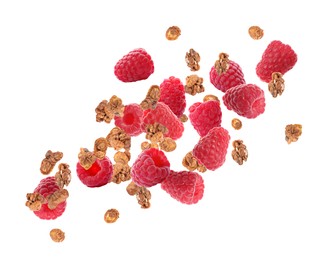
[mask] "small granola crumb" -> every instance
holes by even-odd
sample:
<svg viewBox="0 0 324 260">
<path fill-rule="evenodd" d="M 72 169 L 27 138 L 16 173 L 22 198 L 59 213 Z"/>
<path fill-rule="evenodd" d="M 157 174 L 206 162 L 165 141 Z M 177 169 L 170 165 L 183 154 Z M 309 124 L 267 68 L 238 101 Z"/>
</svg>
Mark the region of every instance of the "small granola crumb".
<svg viewBox="0 0 324 260">
<path fill-rule="evenodd" d="M 285 140 L 286 140 L 288 144 L 298 141 L 298 140 L 302 133 L 302 125 L 300 124 L 290 124 L 285 127 Z"/>
<path fill-rule="evenodd" d="M 178 39 L 178 38 L 181 34 L 181 31 L 179 27 L 177 26 L 172 26 L 167 29 L 166 33 L 165 37 L 166 35 L 167 40 L 171 40 L 170 41 Z"/>
<path fill-rule="evenodd" d="M 138 186 L 132 181 L 131 181 L 126 188 L 127 193 L 132 196 L 136 195 L 136 194 L 138 191 L 139 190 L 139 186 Z"/>
<path fill-rule="evenodd" d="M 229 58 L 228 60 L 229 55 L 225 53 L 221 53 L 219 54 L 219 58 L 220 59 L 216 60 L 214 67 L 215 66 L 216 71 L 218 75 L 222 75 L 221 74 L 226 72 L 229 66 Z"/>
<path fill-rule="evenodd" d="M 47 175 L 52 171 L 55 165 L 58 161 L 62 159 L 63 155 L 63 153 L 61 152 L 54 152 L 54 153 L 50 150 L 49 149 L 45 155 L 45 158 L 42 160 L 40 170 L 42 174 Z"/>
<path fill-rule="evenodd" d="M 97 139 L 96 140 L 94 145 L 94 149 L 93 153 L 97 158 L 101 160 L 105 158 L 107 149 L 108 147 L 108 143 L 106 139 L 107 138 L 101 137 Z"/>
<path fill-rule="evenodd" d="M 201 93 L 205 91 L 205 89 L 203 85 L 203 78 L 200 77 L 194 74 L 186 77 L 185 92 L 193 96 L 199 93 Z"/>
<path fill-rule="evenodd" d="M 197 170 L 202 173 L 206 172 L 207 170 L 207 168 L 203 165 L 198 164 Z"/>
<path fill-rule="evenodd" d="M 262 38 L 264 34 L 263 30 L 258 26 L 251 26 L 248 30 L 248 32 L 251 38 L 255 40 L 258 40 Z"/>
<path fill-rule="evenodd" d="M 27 200 L 25 204 L 29 209 L 33 211 L 37 211 L 41 209 L 42 205 L 43 204 L 47 201 L 46 200 L 41 194 L 37 193 L 27 193 L 26 197 L 27 199 Z"/>
<path fill-rule="evenodd" d="M 237 118 L 233 118 L 231 123 L 233 128 L 236 130 L 238 130 L 242 128 L 242 124 L 241 120 L 240 120 Z"/>
<path fill-rule="evenodd" d="M 136 193 L 136 197 L 138 201 L 138 205 L 139 203 L 141 206 L 141 208 L 149 208 L 150 206 L 151 193 L 150 192 L 146 187 L 139 187 Z"/>
<path fill-rule="evenodd" d="M 272 79 L 270 83 L 268 85 L 268 89 L 270 93 L 271 93 L 274 98 L 278 97 L 277 96 L 282 94 L 285 88 L 284 80 L 282 76 L 284 76 L 279 72 L 273 72 L 272 75 Z"/>
<path fill-rule="evenodd" d="M 109 110 L 108 109 L 108 101 L 106 100 L 102 100 L 98 105 L 95 110 L 96 114 L 96 121 L 99 122 L 105 122 L 109 124 L 114 117 L 114 114 Z"/>
<path fill-rule="evenodd" d="M 80 151 L 78 155 L 79 162 L 82 167 L 86 170 L 88 170 L 93 164 L 96 160 L 97 159 L 95 155 L 86 148 L 80 148 Z"/>
<path fill-rule="evenodd" d="M 188 121 L 188 116 L 184 114 L 180 116 L 180 121 L 184 123 Z"/>
<path fill-rule="evenodd" d="M 115 150 L 119 150 L 124 148 L 125 150 L 129 150 L 131 146 L 131 138 L 125 131 L 118 127 L 114 127 L 114 129 L 113 127 L 108 135 L 107 135 L 106 139 L 108 142 L 108 147 L 111 147 L 115 149 Z"/>
<path fill-rule="evenodd" d="M 130 156 L 131 156 L 129 151 L 121 152 L 122 151 L 117 151 L 114 156 L 114 161 L 117 163 L 127 164 L 130 160 Z"/>
<path fill-rule="evenodd" d="M 244 145 L 242 140 L 236 140 L 232 142 L 234 149 L 232 152 L 232 156 L 233 160 L 239 164 L 240 165 L 242 165 L 244 161 L 247 161 L 248 156 L 248 152 L 246 146 Z"/>
<path fill-rule="evenodd" d="M 65 201 L 69 196 L 69 194 L 67 190 L 65 189 L 61 189 L 54 192 L 54 193 L 47 196 L 46 199 L 48 203 L 47 205 L 49 209 L 53 210 L 54 209 L 61 203 Z"/>
<path fill-rule="evenodd" d="M 151 146 L 150 142 L 146 141 L 145 141 L 141 143 L 141 150 L 143 151 L 147 149 L 151 148 Z"/>
<path fill-rule="evenodd" d="M 144 100 L 140 103 L 140 107 L 142 108 L 142 110 L 152 109 L 156 109 L 155 108 L 160 97 L 160 87 L 157 85 L 152 85 L 149 89 Z"/>
<path fill-rule="evenodd" d="M 54 228 L 56 229 L 52 229 L 50 232 L 50 235 L 51 239 L 55 242 L 62 242 L 65 238 L 65 233 L 60 229 Z"/>
<path fill-rule="evenodd" d="M 150 124 L 146 126 L 146 139 L 151 141 L 153 143 L 157 143 L 163 140 L 164 136 L 162 135 L 168 131 L 166 127 L 161 124 L 157 123 L 153 123 L 155 124 Z"/>
<path fill-rule="evenodd" d="M 113 171 L 112 182 L 118 184 L 119 184 L 122 182 L 123 182 L 127 181 L 131 179 L 130 170 L 131 172 L 131 167 L 126 163 L 127 164 L 121 163 L 120 162 L 113 165 Z"/>
<path fill-rule="evenodd" d="M 192 171 L 196 170 L 198 166 L 198 162 L 196 158 L 194 157 L 192 152 L 188 152 L 183 159 L 182 164 L 185 167 L 190 171 Z"/>
<path fill-rule="evenodd" d="M 198 71 L 200 68 L 199 61 L 200 63 L 200 57 L 199 53 L 195 51 L 195 50 L 191 48 L 186 54 L 185 59 L 186 62 L 188 67 L 189 67 L 191 71 Z"/>
<path fill-rule="evenodd" d="M 163 141 L 159 143 L 160 149 L 166 152 L 170 152 L 175 150 L 177 146 L 175 141 L 171 138 L 169 137 L 165 137 Z"/>
<path fill-rule="evenodd" d="M 112 223 L 116 222 L 119 217 L 119 213 L 117 209 L 111 209 L 107 210 L 104 216 L 104 219 L 106 223 Z"/>
<path fill-rule="evenodd" d="M 220 102 L 220 101 L 217 96 L 210 94 L 208 95 L 207 95 L 203 98 L 203 102 L 208 102 L 206 101 L 214 100 Z"/>
<path fill-rule="evenodd" d="M 59 171 L 55 174 L 55 179 L 58 186 L 59 186 L 62 190 L 64 186 L 68 186 L 71 180 L 71 170 L 69 169 L 69 165 L 65 163 L 60 163 L 58 167 Z"/>
</svg>

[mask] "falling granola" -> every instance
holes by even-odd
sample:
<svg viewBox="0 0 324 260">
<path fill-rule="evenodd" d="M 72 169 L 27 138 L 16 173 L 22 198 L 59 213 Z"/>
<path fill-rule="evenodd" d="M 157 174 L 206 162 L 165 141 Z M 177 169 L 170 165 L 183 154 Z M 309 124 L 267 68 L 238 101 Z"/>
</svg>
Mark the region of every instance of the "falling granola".
<svg viewBox="0 0 324 260">
<path fill-rule="evenodd" d="M 168 40 L 172 41 L 178 39 L 178 38 L 181 34 L 181 31 L 179 27 L 177 26 L 172 26 L 168 28 L 166 32 L 166 35 L 165 35 L 167 39 Z"/>
<path fill-rule="evenodd" d="M 65 163 L 60 163 L 58 167 L 58 171 L 55 175 L 55 179 L 57 184 L 60 188 L 61 189 L 63 189 L 64 186 L 68 186 L 71 180 L 71 170 L 69 169 L 69 165 Z"/>
<path fill-rule="evenodd" d="M 300 124 L 288 124 L 285 128 L 285 140 L 286 140 L 288 144 L 298 141 L 298 140 L 302 133 L 302 125 Z"/>
<path fill-rule="evenodd" d="M 240 120 L 237 118 L 233 118 L 231 122 L 232 127 L 236 130 L 238 130 L 242 128 L 242 124 L 241 120 Z"/>
<path fill-rule="evenodd" d="M 262 38 L 264 34 L 263 30 L 258 26 L 251 26 L 248 30 L 248 32 L 251 38 L 255 40 L 258 40 Z"/>
<path fill-rule="evenodd" d="M 186 77 L 185 92 L 193 96 L 199 93 L 201 93 L 205 91 L 205 89 L 203 85 L 203 78 L 200 77 L 194 74 Z"/>
<path fill-rule="evenodd" d="M 160 98 L 160 87 L 156 85 L 152 85 L 149 89 L 144 100 L 140 103 L 140 107 L 144 110 L 151 109 L 155 109 L 156 106 L 158 101 Z"/>
<path fill-rule="evenodd" d="M 273 72 L 272 75 L 272 79 L 270 83 L 268 85 L 268 89 L 271 94 L 275 99 L 277 96 L 282 94 L 285 88 L 284 80 L 282 76 L 284 76 L 279 72 Z"/>
<path fill-rule="evenodd" d="M 199 53 L 195 51 L 195 50 L 191 48 L 186 54 L 185 59 L 186 62 L 188 67 L 189 67 L 191 71 L 198 71 L 200 68 L 199 61 L 200 63 L 200 57 Z"/>
<path fill-rule="evenodd" d="M 125 149 L 125 150 L 129 150 L 131 146 L 131 138 L 125 131 L 118 127 L 113 127 L 107 136 L 106 139 L 108 143 L 108 147 L 112 147 L 113 148 L 116 150 Z"/>
<path fill-rule="evenodd" d="M 246 146 L 247 145 L 244 145 L 242 140 L 236 140 L 232 142 L 234 150 L 232 152 L 232 156 L 233 160 L 239 164 L 240 165 L 242 165 L 245 160 L 246 163 L 248 156 L 248 152 Z"/>
<path fill-rule="evenodd" d="M 64 241 L 65 237 L 65 233 L 60 229 L 56 228 L 54 230 L 53 228 L 50 232 L 50 235 L 51 239 L 55 242 L 60 242 Z"/>
<path fill-rule="evenodd" d="M 228 70 L 229 66 L 229 58 L 228 60 L 229 55 L 225 53 L 220 53 L 219 55 L 219 59 L 217 60 L 216 61 L 214 66 L 218 75 L 220 75 L 224 73 Z"/>
<path fill-rule="evenodd" d="M 107 210 L 104 216 L 104 219 L 106 223 L 113 223 L 117 221 L 119 217 L 119 211 L 116 209 L 111 209 Z"/>
<path fill-rule="evenodd" d="M 63 156 L 63 153 L 61 152 L 53 152 L 50 150 L 49 149 L 45 155 L 45 158 L 42 160 L 40 170 L 42 174 L 47 175 L 52 171 L 55 166 L 57 162 L 61 160 Z"/>
</svg>

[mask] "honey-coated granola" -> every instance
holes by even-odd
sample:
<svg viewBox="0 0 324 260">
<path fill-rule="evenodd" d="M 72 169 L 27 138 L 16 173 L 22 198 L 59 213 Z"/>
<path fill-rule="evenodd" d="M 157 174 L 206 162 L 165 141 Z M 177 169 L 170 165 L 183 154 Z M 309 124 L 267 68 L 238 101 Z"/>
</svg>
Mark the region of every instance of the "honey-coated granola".
<svg viewBox="0 0 324 260">
<path fill-rule="evenodd" d="M 69 169 L 69 165 L 65 163 L 60 163 L 58 167 L 58 171 L 55 175 L 55 179 L 58 186 L 59 186 L 62 190 L 64 186 L 68 186 L 71 180 L 71 170 Z"/>
<path fill-rule="evenodd" d="M 255 40 L 258 40 L 262 38 L 264 34 L 263 30 L 258 26 L 251 26 L 248 30 L 248 32 L 251 38 Z"/>
<path fill-rule="evenodd" d="M 158 101 L 160 97 L 160 87 L 157 85 L 152 85 L 149 89 L 144 100 L 140 103 L 140 107 L 144 110 L 151 109 L 155 109 Z"/>
<path fill-rule="evenodd" d="M 97 159 L 95 155 L 86 148 L 80 148 L 80 151 L 78 155 L 79 162 L 82 167 L 87 170 L 90 168 Z"/>
<path fill-rule="evenodd" d="M 205 91 L 205 89 L 203 85 L 203 78 L 202 78 L 197 75 L 194 74 L 186 77 L 185 92 L 193 96 L 199 93 L 201 93 Z"/>
<path fill-rule="evenodd" d="M 300 124 L 288 124 L 285 128 L 285 140 L 286 140 L 288 144 L 298 141 L 298 140 L 302 133 L 302 125 Z"/>
<path fill-rule="evenodd" d="M 232 127 L 236 130 L 238 130 L 242 128 L 242 124 L 241 120 L 240 120 L 237 118 L 233 118 L 231 122 Z"/>
<path fill-rule="evenodd" d="M 53 152 L 50 150 L 49 149 L 45 155 L 45 158 L 43 159 L 41 163 L 40 170 L 42 174 L 47 175 L 52 171 L 55 166 L 55 165 L 58 161 L 62 159 L 63 155 L 63 153 L 61 152 Z"/>
<path fill-rule="evenodd" d="M 188 152 L 185 156 L 182 161 L 182 165 L 190 171 L 193 171 L 197 169 L 199 172 L 203 172 L 202 173 L 207 171 L 206 167 L 203 165 L 199 164 L 198 160 L 194 157 L 192 152 Z"/>
<path fill-rule="evenodd" d="M 166 35 L 165 35 L 167 39 L 168 40 L 172 41 L 178 39 L 178 38 L 181 34 L 181 29 L 177 26 L 172 26 L 168 28 L 166 32 Z"/>
<path fill-rule="evenodd" d="M 195 51 L 195 50 L 191 48 L 186 54 L 185 59 L 186 62 L 188 67 L 189 67 L 191 71 L 198 71 L 200 68 L 199 61 L 200 63 L 200 57 L 199 53 Z"/>
<path fill-rule="evenodd" d="M 51 239 L 55 242 L 60 242 L 64 241 L 65 237 L 65 233 L 60 229 L 56 228 L 54 230 L 53 228 L 50 232 L 50 235 Z"/>
<path fill-rule="evenodd" d="M 242 140 L 234 140 L 232 144 L 234 149 L 232 152 L 232 156 L 233 160 L 239 164 L 240 165 L 242 165 L 244 161 L 247 161 L 248 156 L 248 152 L 246 146 L 244 145 Z"/>
<path fill-rule="evenodd" d="M 220 53 L 219 55 L 219 59 L 217 60 L 216 61 L 214 66 L 218 75 L 220 75 L 224 73 L 228 70 L 229 66 L 229 58 L 228 60 L 229 55 L 225 53 Z"/>
<path fill-rule="evenodd" d="M 268 89 L 270 93 L 271 93 L 274 98 L 278 97 L 277 96 L 282 94 L 285 88 L 284 80 L 282 76 L 284 76 L 279 72 L 273 72 L 272 75 L 272 79 L 270 83 L 268 85 Z"/>
<path fill-rule="evenodd" d="M 116 209 L 111 209 L 107 210 L 104 216 L 104 219 L 106 223 L 113 223 L 117 221 L 119 217 L 119 211 Z"/>
<path fill-rule="evenodd" d="M 118 127 L 113 127 L 107 136 L 106 139 L 108 143 L 108 147 L 111 147 L 117 150 L 123 149 L 128 150 L 131 148 L 131 138 L 125 131 Z"/>
</svg>

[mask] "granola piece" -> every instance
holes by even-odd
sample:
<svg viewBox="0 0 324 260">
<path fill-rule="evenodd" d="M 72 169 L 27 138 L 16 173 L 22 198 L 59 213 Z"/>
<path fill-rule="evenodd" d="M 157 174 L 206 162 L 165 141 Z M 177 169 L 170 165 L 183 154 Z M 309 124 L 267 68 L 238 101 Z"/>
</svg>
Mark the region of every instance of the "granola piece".
<svg viewBox="0 0 324 260">
<path fill-rule="evenodd" d="M 106 152 L 108 147 L 108 143 L 106 138 L 102 137 L 96 139 L 94 146 L 94 150 L 93 154 L 99 159 L 101 160 L 102 159 L 106 156 Z"/>
<path fill-rule="evenodd" d="M 29 209 L 33 211 L 37 211 L 41 209 L 42 205 L 42 204 L 46 203 L 46 199 L 40 194 L 38 193 L 27 193 L 26 197 L 27 199 L 27 200 L 25 204 Z"/>
<path fill-rule="evenodd" d="M 56 229 L 52 229 L 50 232 L 50 235 L 51 239 L 55 242 L 62 242 L 65 238 L 65 233 L 60 229 L 54 228 Z"/>
<path fill-rule="evenodd" d="M 298 140 L 302 133 L 302 125 L 300 124 L 288 124 L 285 128 L 285 140 L 286 140 L 288 144 L 298 141 Z"/>
<path fill-rule="evenodd" d="M 186 54 L 185 59 L 186 62 L 188 67 L 189 67 L 191 71 L 198 71 L 200 68 L 199 61 L 200 63 L 200 57 L 199 53 L 195 51 L 195 50 L 191 48 Z"/>
<path fill-rule="evenodd" d="M 202 173 L 207 171 L 207 169 L 204 165 L 200 164 L 199 164 L 198 160 L 194 157 L 192 151 L 186 154 L 182 161 L 182 165 L 190 171 L 193 171 L 197 169 L 199 172 L 203 172 Z"/>
<path fill-rule="evenodd" d="M 127 181 L 131 179 L 130 170 L 131 172 L 131 167 L 126 163 L 127 164 L 121 163 L 117 163 L 113 165 L 113 171 L 112 182 L 116 183 L 117 184 L 121 184 L 119 183 Z"/>
<path fill-rule="evenodd" d="M 113 223 L 117 221 L 119 217 L 119 213 L 117 209 L 111 209 L 107 210 L 104 216 L 104 219 L 106 223 Z"/>
<path fill-rule="evenodd" d="M 239 164 L 240 165 L 242 165 L 244 161 L 247 161 L 248 156 L 248 152 L 246 146 L 244 145 L 242 140 L 236 140 L 232 142 L 234 149 L 232 152 L 232 156 L 233 160 Z"/>
<path fill-rule="evenodd" d="M 229 55 L 225 53 L 221 53 L 219 54 L 219 58 L 220 59 L 216 60 L 214 67 L 215 66 L 216 71 L 218 75 L 222 75 L 221 74 L 226 72 L 229 67 L 229 58 L 228 60 Z"/>
<path fill-rule="evenodd" d="M 197 93 L 201 93 L 205 91 L 205 89 L 203 85 L 203 78 L 200 77 L 194 74 L 186 77 L 185 92 L 193 96 L 197 94 Z"/>
<path fill-rule="evenodd" d="M 168 131 L 166 127 L 164 125 L 157 123 L 153 123 L 155 124 L 150 124 L 146 126 L 146 139 L 147 139 L 154 143 L 154 142 L 157 143 L 163 140 L 163 134 L 167 132 Z"/>
<path fill-rule="evenodd" d="M 138 186 L 132 181 L 131 181 L 126 188 L 127 193 L 132 196 L 136 195 L 136 194 L 138 191 L 139 190 L 139 186 Z"/>
<path fill-rule="evenodd" d="M 108 147 L 111 147 L 115 149 L 115 150 L 119 150 L 124 148 L 126 150 L 130 150 L 131 144 L 131 138 L 125 131 L 118 127 L 113 127 L 110 132 L 107 136 L 106 139 L 108 143 Z"/>
<path fill-rule="evenodd" d="M 54 193 L 47 196 L 46 199 L 48 203 L 47 205 L 49 209 L 53 210 L 54 209 L 61 203 L 65 201 L 69 196 L 69 194 L 67 190 L 65 189 L 61 189 L 54 192 Z"/>
<path fill-rule="evenodd" d="M 123 152 L 119 151 L 115 153 L 114 157 L 114 161 L 117 163 L 127 164 L 130 160 L 130 152 L 128 151 Z"/>
<path fill-rule="evenodd" d="M 182 116 L 181 114 L 180 121 L 184 123 L 188 121 L 188 116 L 184 114 Z"/>
<path fill-rule="evenodd" d="M 264 34 L 263 30 L 258 26 L 251 26 L 248 30 L 248 32 L 251 38 L 255 40 L 258 40 L 262 38 Z"/>
<path fill-rule="evenodd" d="M 115 95 L 113 95 L 110 99 L 107 105 L 107 109 L 115 116 L 123 116 L 123 114 L 125 106 L 123 104 L 121 99 Z"/>
<path fill-rule="evenodd" d="M 65 163 L 60 163 L 58 167 L 59 171 L 55 174 L 55 179 L 58 186 L 59 186 L 62 190 L 64 186 L 68 186 L 71 180 L 71 170 L 69 169 L 69 165 Z"/>
<path fill-rule="evenodd" d="M 215 100 L 219 102 L 220 102 L 220 101 L 217 96 L 210 94 L 208 95 L 207 95 L 203 98 L 203 102 L 206 102 L 211 100 Z"/>
<path fill-rule="evenodd" d="M 86 148 L 80 148 L 80 153 L 79 151 L 78 157 L 80 164 L 85 170 L 88 170 L 93 164 L 96 160 L 97 159 L 95 155 Z"/>
<path fill-rule="evenodd" d="M 54 152 L 54 153 L 50 150 L 48 150 L 45 155 L 45 157 L 42 161 L 41 163 L 40 170 L 42 174 L 47 175 L 52 171 L 55 165 L 58 161 L 62 159 L 63 155 L 63 153 L 61 152 Z"/>
<path fill-rule="evenodd" d="M 271 93 L 274 98 L 278 97 L 277 96 L 282 94 L 285 88 L 284 80 L 282 76 L 284 76 L 279 72 L 273 72 L 272 75 L 272 79 L 270 83 L 268 85 L 268 89 L 270 93 Z"/>
<path fill-rule="evenodd" d="M 159 143 L 160 149 L 166 152 L 170 152 L 175 150 L 177 146 L 175 141 L 171 138 L 169 137 L 165 137 L 163 141 Z"/>
<path fill-rule="evenodd" d="M 179 27 L 177 26 L 172 26 L 167 29 L 166 33 L 165 37 L 166 35 L 167 40 L 171 40 L 170 41 L 178 39 L 178 38 L 181 34 L 181 31 Z"/>
<path fill-rule="evenodd" d="M 139 187 L 136 193 L 136 197 L 138 201 L 138 205 L 139 203 L 141 206 L 141 208 L 149 208 L 150 206 L 151 192 L 145 187 Z"/>
<path fill-rule="evenodd" d="M 141 143 L 141 148 L 143 152 L 145 150 L 151 148 L 151 146 L 150 142 L 146 141 L 145 141 Z"/>
<path fill-rule="evenodd" d="M 231 122 L 232 127 L 236 130 L 238 130 L 242 128 L 242 124 L 241 120 L 240 120 L 237 118 L 233 118 Z"/>
<path fill-rule="evenodd" d="M 156 106 L 158 101 L 160 98 L 160 87 L 157 85 L 152 85 L 149 89 L 144 100 L 140 103 L 140 107 L 144 110 L 151 109 L 155 109 Z"/>
<path fill-rule="evenodd" d="M 108 101 L 106 100 L 102 100 L 96 108 L 95 110 L 96 114 L 96 121 L 99 122 L 103 122 L 103 121 L 109 124 L 114 117 L 114 115 L 108 108 Z"/>
</svg>

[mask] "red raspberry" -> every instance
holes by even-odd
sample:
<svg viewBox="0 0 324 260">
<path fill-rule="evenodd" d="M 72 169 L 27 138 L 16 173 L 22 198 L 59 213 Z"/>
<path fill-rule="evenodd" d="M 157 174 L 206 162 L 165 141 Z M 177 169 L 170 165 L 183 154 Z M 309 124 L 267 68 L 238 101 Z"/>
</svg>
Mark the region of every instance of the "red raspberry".
<svg viewBox="0 0 324 260">
<path fill-rule="evenodd" d="M 177 117 L 181 117 L 186 107 L 185 90 L 184 86 L 180 80 L 179 78 L 176 78 L 172 76 L 163 81 L 160 86 L 160 97 L 159 101 L 164 103 L 169 106 L 172 111 Z"/>
<path fill-rule="evenodd" d="M 297 61 L 297 55 L 290 46 L 282 43 L 281 41 L 276 40 L 271 42 L 263 53 L 261 61 L 257 64 L 256 71 L 257 74 L 261 80 L 268 83 L 271 81 L 273 72 L 279 72 L 283 75 L 288 71 L 293 68 Z"/>
<path fill-rule="evenodd" d="M 183 123 L 180 120 L 171 110 L 167 105 L 161 102 L 158 102 L 155 109 L 148 110 L 144 112 L 144 115 L 142 128 L 143 130 L 145 129 L 147 125 L 151 124 L 158 123 L 164 126 L 168 129 L 167 133 L 165 133 L 165 137 L 169 137 L 175 140 L 179 139 L 182 136 L 184 129 Z"/>
<path fill-rule="evenodd" d="M 142 48 L 138 48 L 130 52 L 121 58 L 117 63 L 114 68 L 114 73 L 118 79 L 124 82 L 133 82 L 146 79 L 154 72 L 154 64 L 152 60 L 150 55 Z"/>
<path fill-rule="evenodd" d="M 229 110 L 233 110 L 235 112 L 239 115 L 248 118 L 255 118 L 261 114 L 265 111 L 265 104 L 264 91 L 256 85 L 252 84 L 242 84 L 231 89 L 227 91 L 223 97 L 224 104 Z"/>
<path fill-rule="evenodd" d="M 194 204 L 201 200 L 203 196 L 204 192 L 204 181 L 201 175 L 195 172 L 188 171 L 184 171 L 176 172 L 171 170 L 169 175 L 161 184 L 161 188 L 171 195 L 171 197 L 185 204 Z"/>
<path fill-rule="evenodd" d="M 202 103 L 200 102 L 195 103 L 189 107 L 189 118 L 195 130 L 197 130 L 198 134 L 201 136 L 205 136 L 208 132 L 209 130 L 213 128 L 221 125 L 222 117 L 222 112 L 220 106 L 220 102 L 215 100 L 210 100 Z"/>
<path fill-rule="evenodd" d="M 138 157 L 135 161 L 131 169 L 131 176 L 133 181 L 139 186 L 150 187 L 162 182 L 170 173 L 170 164 L 167 158 L 164 153 L 160 150 L 153 148 L 149 148 L 151 149 L 144 150 Z"/>
<path fill-rule="evenodd" d="M 66 206 L 66 201 L 59 203 L 56 208 L 52 209 L 49 208 L 47 203 L 43 204 L 42 205 L 41 209 L 37 211 L 33 211 L 35 212 L 33 213 L 41 219 L 45 219 L 49 220 L 51 219 L 55 219 L 62 215 L 64 213 Z M 54 194 L 53 193 L 60 189 L 56 182 L 55 177 L 51 176 L 45 178 L 41 180 L 37 187 L 35 188 L 34 193 L 38 193 L 42 195 L 45 199 L 48 195 Z"/>
<path fill-rule="evenodd" d="M 229 89 L 236 86 L 241 84 L 245 84 L 244 74 L 243 73 L 241 68 L 238 64 L 233 61 L 230 60 L 228 64 L 229 66 L 226 72 L 219 75 L 218 74 L 214 66 L 211 68 L 210 73 L 210 80 L 213 85 L 219 90 L 223 92 L 225 92 Z"/>
<path fill-rule="evenodd" d="M 228 131 L 222 127 L 215 127 L 209 131 L 208 134 L 201 138 L 200 138 L 199 142 L 195 146 L 193 150 L 193 155 L 197 158 L 199 163 L 203 165 L 209 170 L 213 171 L 220 167 L 224 164 L 226 157 L 228 147 L 230 138 Z"/>
<path fill-rule="evenodd" d="M 113 172 L 113 167 L 111 162 L 109 158 L 107 157 L 102 158 L 104 159 L 97 159 L 88 170 L 87 170 L 81 166 L 80 162 L 77 163 L 77 166 L 76 171 L 79 178 L 82 183 L 89 187 L 100 187 L 105 185 L 111 180 Z"/>
<path fill-rule="evenodd" d="M 125 106 L 124 113 L 123 117 L 117 116 L 114 117 L 115 121 L 115 125 L 122 129 L 128 134 L 131 136 L 136 136 L 142 133 L 141 124 L 142 126 L 143 118 L 143 111 L 140 107 L 139 105 L 134 103 L 135 104 L 130 104 Z"/>
</svg>

